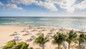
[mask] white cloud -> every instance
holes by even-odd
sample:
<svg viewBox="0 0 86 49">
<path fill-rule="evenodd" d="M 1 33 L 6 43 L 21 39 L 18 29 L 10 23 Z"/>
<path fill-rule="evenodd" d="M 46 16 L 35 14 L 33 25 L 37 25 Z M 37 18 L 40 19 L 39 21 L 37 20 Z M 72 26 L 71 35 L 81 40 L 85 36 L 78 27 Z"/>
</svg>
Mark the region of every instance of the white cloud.
<svg viewBox="0 0 86 49">
<path fill-rule="evenodd" d="M 85 10 L 86 8 L 86 0 L 85 0 L 80 3 L 74 6 L 77 8 L 81 10 Z"/>
<path fill-rule="evenodd" d="M 57 11 L 58 10 L 54 4 L 53 2 L 48 2 L 50 1 L 44 2 L 41 1 L 37 2 L 36 0 L 35 4 L 41 6 L 42 6 L 52 11 Z"/>
<path fill-rule="evenodd" d="M 4 5 L 1 1 L 0 4 L 0 6 L 3 6 Z"/>
<path fill-rule="evenodd" d="M 57 11 L 58 10 L 54 4 L 55 3 L 46 3 L 45 1 L 44 6 L 44 7 L 52 11 Z"/>
<path fill-rule="evenodd" d="M 12 0 L 13 4 L 14 3 L 20 4 L 29 5 L 33 3 L 40 6 L 44 6 L 43 7 L 52 11 L 57 11 L 58 10 L 54 4 L 54 2 L 50 2 L 50 1 L 43 2 L 40 0 L 41 1 L 31 0 Z"/>
<path fill-rule="evenodd" d="M 59 8 L 66 9 L 66 11 L 72 13 L 77 9 L 81 10 L 85 10 L 86 8 L 86 0 L 82 0 L 82 2 L 79 2 L 77 5 L 76 2 L 78 0 L 59 0 L 61 1 L 57 0 L 59 1 L 54 0 L 56 3 L 57 4 L 61 7 Z"/>
<path fill-rule="evenodd" d="M 35 0 L 10 0 L 14 3 L 20 4 L 29 5 L 35 2 Z"/>
<path fill-rule="evenodd" d="M 59 4 L 61 8 L 66 9 L 68 13 L 69 12 L 72 13 L 75 9 L 74 5 L 76 1 L 77 0 L 63 0 L 58 3 L 56 4 Z"/>
<path fill-rule="evenodd" d="M 15 4 L 7 4 L 6 7 L 12 9 L 23 10 L 23 8 L 19 7 Z"/>
<path fill-rule="evenodd" d="M 2 6 L 6 8 L 7 9 L 11 9 L 22 10 L 24 11 L 25 10 L 21 7 L 19 7 L 15 4 L 4 4 L 1 2 L 0 1 L 0 6 Z"/>
<path fill-rule="evenodd" d="M 71 13 L 75 10 L 74 3 L 75 5 L 76 0 L 45 0 L 44 2 L 40 0 L 39 1 L 35 0 L 12 0 L 13 4 L 14 3 L 20 4 L 29 5 L 33 3 L 37 5 L 45 7 L 45 8 L 50 10 L 53 11 L 58 11 L 58 9 L 55 4 L 59 5 L 60 7 L 61 8 L 66 10 Z"/>
<path fill-rule="evenodd" d="M 45 8 L 51 11 L 58 11 L 59 10 L 57 6 L 56 8 L 56 5 L 60 6 L 61 9 L 65 9 L 67 12 L 72 13 L 78 9 L 81 10 L 85 10 L 86 8 L 86 0 L 81 0 L 83 1 L 76 4 L 77 0 L 44 0 L 46 1 L 38 0 L 11 0 L 12 3 L 15 3 L 10 5 L 5 5 L 8 6 L 10 8 L 21 10 L 24 8 L 22 8 L 17 6 L 16 4 L 23 4 L 28 6 L 29 5 L 33 4 L 44 7 Z M 1 2 L 0 5 L 3 5 Z"/>
</svg>

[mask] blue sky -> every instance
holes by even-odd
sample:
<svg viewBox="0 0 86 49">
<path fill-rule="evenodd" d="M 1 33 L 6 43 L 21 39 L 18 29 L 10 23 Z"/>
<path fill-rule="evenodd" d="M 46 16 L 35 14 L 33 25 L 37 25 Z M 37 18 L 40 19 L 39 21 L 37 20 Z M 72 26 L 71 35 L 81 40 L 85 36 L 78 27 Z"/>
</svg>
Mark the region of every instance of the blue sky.
<svg viewBox="0 0 86 49">
<path fill-rule="evenodd" d="M 86 16 L 86 0 L 0 0 L 0 16 Z"/>
</svg>

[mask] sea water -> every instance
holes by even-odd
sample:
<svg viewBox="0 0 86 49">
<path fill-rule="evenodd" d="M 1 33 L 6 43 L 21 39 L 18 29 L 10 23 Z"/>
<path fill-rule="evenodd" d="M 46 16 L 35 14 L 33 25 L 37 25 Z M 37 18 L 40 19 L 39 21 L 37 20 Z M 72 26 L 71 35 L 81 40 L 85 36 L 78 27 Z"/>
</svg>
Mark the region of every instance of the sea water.
<svg viewBox="0 0 86 49">
<path fill-rule="evenodd" d="M 86 17 L 1 17 L 0 20 L 0 25 L 31 25 L 44 26 L 48 26 L 61 27 L 65 28 L 78 29 L 80 30 L 85 29 L 86 31 Z"/>
</svg>

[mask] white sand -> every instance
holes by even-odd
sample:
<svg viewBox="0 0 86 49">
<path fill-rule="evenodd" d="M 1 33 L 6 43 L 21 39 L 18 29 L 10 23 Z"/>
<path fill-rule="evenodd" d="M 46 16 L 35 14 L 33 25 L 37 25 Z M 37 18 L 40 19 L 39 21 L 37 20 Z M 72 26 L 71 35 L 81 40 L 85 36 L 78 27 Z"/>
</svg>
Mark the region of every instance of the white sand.
<svg viewBox="0 0 86 49">
<path fill-rule="evenodd" d="M 28 26 L 16 25 L 1 25 L 0 28 L 0 47 L 4 46 L 6 43 L 7 42 L 14 39 L 15 36 L 9 36 L 12 34 L 16 31 L 17 32 L 21 34 L 19 36 L 23 39 L 20 41 L 24 41 L 27 42 L 25 41 L 31 37 L 29 36 L 36 35 L 37 34 L 39 30 L 40 30 L 42 29 L 38 29 L 38 31 L 32 31 L 34 32 L 30 31 L 33 29 L 29 29 L 27 30 L 32 32 L 30 33 L 32 34 L 24 36 L 22 35 L 26 33 L 24 32 L 20 32 L 25 28 L 30 28 Z M 50 42 L 53 40 L 50 40 L 47 44 L 46 42 L 47 47 L 46 45 L 45 49 L 54 49 L 58 46 L 56 45 L 54 45 Z M 26 43 L 29 43 L 29 47 L 32 47 L 36 49 L 37 48 L 42 48 L 38 45 L 33 43 L 35 42 L 33 41 L 31 41 Z M 53 28 L 47 27 L 46 26 L 46 31 L 43 31 L 41 32 L 45 34 L 43 35 L 47 35 L 48 32 L 49 34 L 49 31 Z M 54 32 L 58 32 L 58 28 L 57 30 Z M 33 27 L 36 28 L 38 27 Z"/>
</svg>

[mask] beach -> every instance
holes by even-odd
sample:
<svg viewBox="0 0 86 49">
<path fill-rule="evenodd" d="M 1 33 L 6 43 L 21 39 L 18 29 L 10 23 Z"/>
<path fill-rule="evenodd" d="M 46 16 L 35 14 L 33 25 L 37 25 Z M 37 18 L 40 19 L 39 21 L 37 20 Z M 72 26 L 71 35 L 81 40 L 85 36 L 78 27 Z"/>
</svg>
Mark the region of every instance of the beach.
<svg viewBox="0 0 86 49">
<path fill-rule="evenodd" d="M 34 39 L 33 41 L 28 41 L 28 38 L 29 40 L 31 36 L 38 36 L 36 35 L 40 32 L 39 31 L 45 35 L 45 36 L 51 32 L 49 31 L 53 28 L 54 29 L 54 33 L 52 33 L 52 35 L 57 32 L 58 32 L 60 28 L 56 28 L 54 27 L 55 28 L 51 27 L 40 26 L 42 27 L 36 26 L 22 25 L 1 25 L 0 28 L 0 47 L 3 47 L 7 42 L 12 40 L 17 36 L 18 36 L 23 40 L 18 41 L 20 42 L 23 41 L 29 44 L 29 47 L 35 47 L 33 48 L 38 49 L 42 48 L 38 45 L 34 43 Z M 57 45 L 53 45 L 52 42 L 52 38 L 47 44 L 46 42 L 46 47 L 44 48 L 49 49 L 54 49 L 58 46 Z M 13 35 L 15 36 L 11 35 L 15 32 L 18 32 L 20 34 L 18 35 Z M 26 32 L 23 30 L 26 30 L 30 32 L 30 34 L 26 35 L 25 36 Z M 66 32 L 70 31 L 66 29 L 65 29 Z M 38 29 L 33 29 L 36 28 Z"/>
<path fill-rule="evenodd" d="M 1 26 L 0 27 L 0 40 L 1 38 L 0 42 L 0 46 L 4 46 L 6 43 L 7 42 L 14 39 L 15 36 L 9 36 L 12 34 L 16 31 L 20 33 L 20 35 L 19 36 L 23 39 L 20 41 L 25 41 L 26 43 L 26 40 L 30 38 L 31 35 L 34 35 L 39 32 L 36 31 L 34 32 L 30 35 L 24 36 L 22 35 L 26 33 L 25 32 L 21 32 L 24 28 L 28 28 L 28 26 L 16 25 L 3 25 Z M 28 43 L 31 45 L 29 46 L 33 47 L 34 45 L 34 49 L 36 47 L 37 48 L 38 47 L 39 49 L 39 45 L 34 44 L 33 41 Z M 46 32 L 43 33 L 46 34 Z M 51 48 L 53 48 L 52 45 Z M 50 48 L 49 46 L 48 48 Z"/>
<path fill-rule="evenodd" d="M 0 0 L 0 49 L 86 49 L 86 0 Z"/>
</svg>

